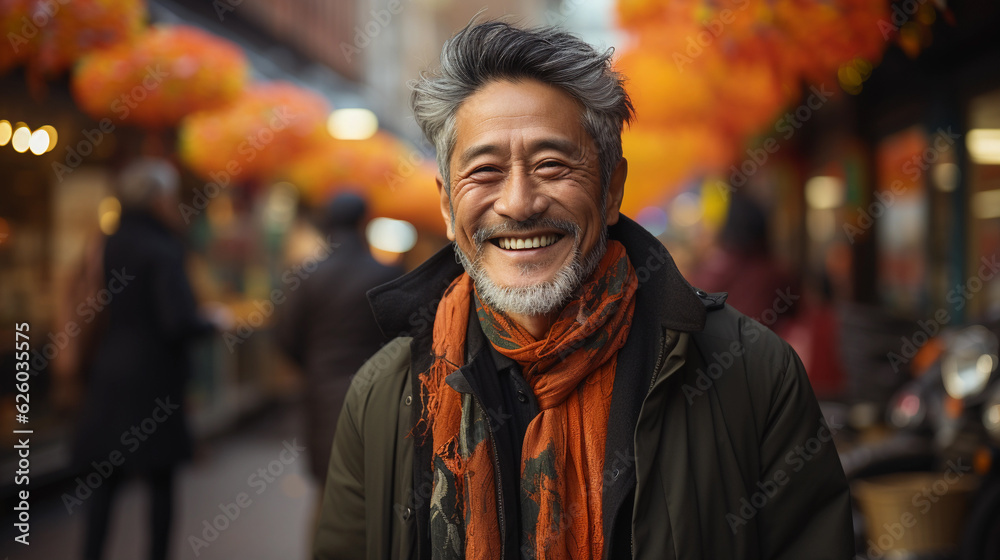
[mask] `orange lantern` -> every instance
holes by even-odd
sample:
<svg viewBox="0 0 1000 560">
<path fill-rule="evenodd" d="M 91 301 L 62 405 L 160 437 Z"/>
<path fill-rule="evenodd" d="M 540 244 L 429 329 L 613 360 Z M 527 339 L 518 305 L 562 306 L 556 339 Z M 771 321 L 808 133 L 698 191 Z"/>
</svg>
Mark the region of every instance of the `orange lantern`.
<svg viewBox="0 0 1000 560">
<path fill-rule="evenodd" d="M 799 99 L 802 81 L 820 84 L 837 80 L 837 71 L 847 62 L 869 69 L 886 44 L 875 22 L 888 15 L 888 3 L 863 0 L 776 0 L 762 3 L 743 0 L 618 0 L 618 15 L 623 25 L 634 34 L 633 47 L 618 59 L 615 66 L 629 78 L 626 86 L 636 108 L 636 124 L 623 135 L 625 157 L 629 160 L 629 182 L 623 206 L 626 213 L 661 200 L 686 179 L 723 170 L 749 138 L 768 128 L 783 108 Z"/>
<path fill-rule="evenodd" d="M 444 227 L 440 215 L 437 192 L 434 179 L 436 170 L 432 163 L 425 160 L 416 150 L 387 132 L 381 131 L 366 140 L 339 140 L 328 138 L 291 161 L 276 176 L 295 184 L 309 203 L 319 205 L 342 191 L 354 191 L 364 194 L 371 202 L 373 215 L 406 220 L 423 230 L 444 233 Z"/>
<path fill-rule="evenodd" d="M 67 69 L 79 58 L 94 49 L 129 41 L 141 32 L 146 16 L 145 3 L 141 0 L 74 0 L 69 2 L 45 0 L 0 0 L 0 27 L 10 48 L 0 50 L 0 73 L 17 64 L 27 64 L 29 80 L 38 81 L 45 77 L 56 75 Z"/>
<path fill-rule="evenodd" d="M 182 161 L 193 171 L 205 179 L 214 180 L 221 176 L 238 180 L 270 178 L 289 161 L 305 152 L 328 137 L 324 126 L 330 108 L 325 99 L 315 92 L 285 82 L 271 82 L 250 87 L 233 102 L 219 109 L 194 113 L 182 119 L 179 131 L 179 153 Z"/>
<path fill-rule="evenodd" d="M 174 126 L 188 113 L 219 107 L 233 100 L 245 86 L 248 69 L 246 60 L 239 46 L 190 26 L 165 26 L 150 29 L 134 42 L 94 52 L 83 59 L 73 72 L 72 91 L 80 107 L 95 119 L 110 118 L 152 129 Z"/>
</svg>

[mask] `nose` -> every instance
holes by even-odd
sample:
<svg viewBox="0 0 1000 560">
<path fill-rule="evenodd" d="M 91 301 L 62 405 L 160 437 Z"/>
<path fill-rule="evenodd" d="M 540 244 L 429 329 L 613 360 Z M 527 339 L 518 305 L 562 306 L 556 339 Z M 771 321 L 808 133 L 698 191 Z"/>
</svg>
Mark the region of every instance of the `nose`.
<svg viewBox="0 0 1000 560">
<path fill-rule="evenodd" d="M 548 208 L 549 200 L 528 175 L 523 168 L 515 167 L 503 184 L 499 194 L 493 205 L 493 209 L 497 214 L 519 222 L 541 215 Z"/>
</svg>

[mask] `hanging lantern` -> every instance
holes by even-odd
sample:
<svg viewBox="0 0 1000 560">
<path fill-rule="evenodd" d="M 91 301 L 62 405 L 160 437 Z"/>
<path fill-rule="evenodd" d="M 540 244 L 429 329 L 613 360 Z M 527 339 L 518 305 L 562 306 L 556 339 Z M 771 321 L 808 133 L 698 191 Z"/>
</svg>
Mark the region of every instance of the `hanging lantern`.
<svg viewBox="0 0 1000 560">
<path fill-rule="evenodd" d="M 43 78 L 55 76 L 66 70 L 78 59 L 93 50 L 130 41 L 138 35 L 145 24 L 146 14 L 145 3 L 141 0 L 78 0 L 68 1 L 36 0 L 0 0 L 0 28 L 10 49 L 0 49 L 0 74 L 18 64 L 27 65 L 29 81 L 40 82 Z"/>
<path fill-rule="evenodd" d="M 150 29 L 131 44 L 124 44 L 91 53 L 80 62 L 73 73 L 72 86 L 73 95 L 83 110 L 96 119 L 108 118 L 149 129 L 159 129 L 174 126 L 188 113 L 220 107 L 235 99 L 245 86 L 248 68 L 244 53 L 235 44 L 189 26 L 164 26 Z"/>
<path fill-rule="evenodd" d="M 325 99 L 315 92 L 285 82 L 269 82 L 250 87 L 231 103 L 219 109 L 198 112 L 187 116 L 181 122 L 179 132 L 179 153 L 182 161 L 193 171 L 206 180 L 214 180 L 221 176 L 236 180 L 270 178 L 288 162 L 326 139 L 325 121 L 330 109 Z"/>
</svg>

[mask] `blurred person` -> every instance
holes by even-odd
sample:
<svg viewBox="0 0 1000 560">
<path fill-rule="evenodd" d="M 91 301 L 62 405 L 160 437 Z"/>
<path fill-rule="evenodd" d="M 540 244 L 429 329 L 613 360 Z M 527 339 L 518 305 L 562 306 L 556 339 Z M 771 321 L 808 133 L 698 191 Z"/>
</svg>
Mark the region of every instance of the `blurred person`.
<svg viewBox="0 0 1000 560">
<path fill-rule="evenodd" d="M 452 243 L 414 271 L 369 293 L 382 331 L 396 337 L 365 364 L 352 381 L 337 427 L 314 550 L 315 559 L 435 558 L 607 558 L 846 559 L 854 553 L 849 489 L 834 446 L 798 357 L 780 338 L 725 304 L 725 295 L 694 290 L 681 276 L 665 248 L 643 228 L 619 213 L 627 175 L 620 134 L 634 113 L 620 74 L 611 70 L 611 52 L 600 53 L 576 37 L 552 28 L 524 30 L 499 22 L 472 23 L 444 44 L 440 70 L 417 80 L 411 100 L 417 121 L 438 152 L 441 211 Z"/>
<path fill-rule="evenodd" d="M 732 193 L 727 216 L 714 247 L 691 275 L 691 282 L 709 292 L 726 290 L 728 294 L 727 302 L 741 312 L 760 321 L 783 336 L 789 321 L 801 306 L 796 304 L 801 295 L 798 282 L 772 257 L 767 216 L 763 207 L 749 194 L 737 190 Z"/>
<path fill-rule="evenodd" d="M 104 321 L 86 376 L 85 394 L 72 446 L 72 458 L 90 487 L 95 472 L 101 481 L 89 497 L 84 549 L 84 560 L 98 560 L 102 557 L 113 500 L 123 481 L 130 476 L 142 477 L 151 491 L 149 559 L 167 559 L 173 516 L 174 479 L 177 466 L 192 455 L 192 441 L 185 417 L 184 388 L 191 372 L 187 350 L 193 338 L 213 332 L 213 323 L 200 315 L 184 269 L 184 247 L 176 231 L 179 177 L 175 168 L 164 159 L 140 158 L 125 166 L 118 179 L 115 192 L 122 206 L 119 228 L 105 240 L 103 255 L 104 292 L 90 299 L 99 303 L 89 308 Z"/>
<path fill-rule="evenodd" d="M 344 193 L 334 198 L 327 207 L 319 228 L 332 252 L 288 295 L 288 299 L 278 314 L 277 337 L 280 347 L 304 375 L 305 430 L 311 472 L 321 488 L 324 483 L 338 417 L 353 374 L 386 341 L 375 320 L 366 297 L 367 291 L 402 274 L 403 270 L 381 264 L 372 257 L 362 231 L 365 224 L 366 203 L 358 194 Z"/>
</svg>

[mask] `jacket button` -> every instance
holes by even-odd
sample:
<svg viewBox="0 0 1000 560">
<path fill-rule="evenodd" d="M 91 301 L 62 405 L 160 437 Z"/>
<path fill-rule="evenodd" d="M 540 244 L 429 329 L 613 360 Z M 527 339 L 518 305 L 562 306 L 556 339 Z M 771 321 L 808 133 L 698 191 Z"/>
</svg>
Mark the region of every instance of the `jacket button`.
<svg viewBox="0 0 1000 560">
<path fill-rule="evenodd" d="M 612 472 L 612 479 L 616 481 L 620 474 L 620 470 L 617 468 L 615 468 Z"/>
<path fill-rule="evenodd" d="M 527 397 L 523 391 L 518 391 L 518 395 L 517 396 L 518 400 L 522 403 L 526 403 L 528 402 L 528 398 Z"/>
<path fill-rule="evenodd" d="M 412 401 L 412 396 L 410 395 L 408 395 L 405 397 L 404 404 L 408 406 L 411 405 Z"/>
<path fill-rule="evenodd" d="M 705 297 L 708 295 L 704 290 L 698 289 L 697 288 L 696 293 L 697 295 L 701 297 Z"/>
<path fill-rule="evenodd" d="M 404 511 L 402 515 L 402 520 L 405 522 L 409 520 L 412 515 L 412 509 L 408 507 L 404 510 Z"/>
</svg>

